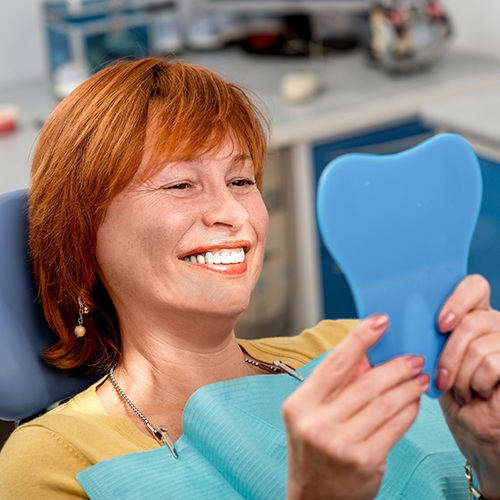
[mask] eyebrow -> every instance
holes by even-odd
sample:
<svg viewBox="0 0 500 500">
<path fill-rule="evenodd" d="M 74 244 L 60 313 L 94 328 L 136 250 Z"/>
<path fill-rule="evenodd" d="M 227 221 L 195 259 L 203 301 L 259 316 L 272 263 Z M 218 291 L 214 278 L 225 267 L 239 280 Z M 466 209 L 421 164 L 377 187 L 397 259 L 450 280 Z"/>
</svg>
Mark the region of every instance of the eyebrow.
<svg viewBox="0 0 500 500">
<path fill-rule="evenodd" d="M 231 161 L 231 163 L 235 164 L 247 161 L 252 161 L 252 158 L 250 154 L 237 154 Z"/>
<path fill-rule="evenodd" d="M 252 158 L 250 154 L 243 154 L 243 153 L 235 156 L 231 158 L 231 164 L 235 164 L 240 163 L 247 161 L 252 161 Z M 194 158 L 186 160 L 182 160 L 179 162 L 192 163 L 202 163 L 203 159 L 203 157 L 199 156 Z M 173 162 L 176 162 L 175 158 Z"/>
</svg>

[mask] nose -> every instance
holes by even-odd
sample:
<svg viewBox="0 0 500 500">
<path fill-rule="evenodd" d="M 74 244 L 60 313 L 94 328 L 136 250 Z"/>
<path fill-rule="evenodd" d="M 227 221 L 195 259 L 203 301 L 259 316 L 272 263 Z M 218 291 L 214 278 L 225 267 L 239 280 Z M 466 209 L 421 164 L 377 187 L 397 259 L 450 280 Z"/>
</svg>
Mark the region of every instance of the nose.
<svg viewBox="0 0 500 500">
<path fill-rule="evenodd" d="M 235 231 L 241 228 L 248 219 L 249 215 L 247 209 L 234 195 L 228 186 L 225 185 L 216 189 L 213 189 L 206 193 L 206 200 L 202 215 L 204 224 L 210 227 L 215 226 L 225 226 Z"/>
</svg>

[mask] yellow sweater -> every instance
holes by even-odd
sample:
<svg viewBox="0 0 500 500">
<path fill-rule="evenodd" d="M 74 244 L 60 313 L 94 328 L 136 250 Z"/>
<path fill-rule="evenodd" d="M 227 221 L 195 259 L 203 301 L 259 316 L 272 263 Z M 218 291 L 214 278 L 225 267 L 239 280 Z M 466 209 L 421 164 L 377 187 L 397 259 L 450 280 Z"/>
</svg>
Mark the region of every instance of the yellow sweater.
<svg viewBox="0 0 500 500">
<path fill-rule="evenodd" d="M 13 500 L 87 498 L 75 477 L 77 473 L 101 461 L 140 451 L 151 450 L 160 446 L 153 438 L 142 433 L 126 415 L 110 415 L 106 413 L 95 390 L 103 379 L 52 411 L 25 424 L 15 430 L 0 453 L 0 499 Z M 238 340 L 243 349 L 255 359 L 271 363 L 277 358 L 294 368 L 298 368 L 337 344 L 354 326 L 355 320 L 326 320 L 294 337 L 280 337 L 257 340 Z"/>
</svg>

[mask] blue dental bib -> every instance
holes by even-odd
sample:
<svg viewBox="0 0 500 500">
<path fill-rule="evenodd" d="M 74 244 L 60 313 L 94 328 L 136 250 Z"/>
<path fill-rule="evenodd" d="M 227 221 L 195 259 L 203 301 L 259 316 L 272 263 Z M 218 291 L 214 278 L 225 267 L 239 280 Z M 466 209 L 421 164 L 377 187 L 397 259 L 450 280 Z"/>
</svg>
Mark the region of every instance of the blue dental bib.
<svg viewBox="0 0 500 500">
<path fill-rule="evenodd" d="M 257 500 L 284 499 L 286 495 L 287 473 L 287 441 L 281 414 L 282 402 L 298 387 L 299 381 L 285 374 L 252 376 L 208 385 L 195 392 L 186 405 L 183 418 L 184 433 L 175 445 L 179 458 L 175 459 L 166 447 L 130 454 L 99 463 L 79 473 L 77 478 L 91 500 L 134 498 L 143 500 L 164 499 L 231 500 L 236 499 Z M 387 471 L 378 496 L 378 500 L 393 500 L 397 498 L 430 498 L 437 500 L 463 497 L 468 490 L 463 471 L 464 458 L 457 448 L 444 420 L 437 401 L 424 396 L 418 419 L 389 455 Z M 322 359 L 323 355 L 297 370 L 305 379 Z"/>
</svg>

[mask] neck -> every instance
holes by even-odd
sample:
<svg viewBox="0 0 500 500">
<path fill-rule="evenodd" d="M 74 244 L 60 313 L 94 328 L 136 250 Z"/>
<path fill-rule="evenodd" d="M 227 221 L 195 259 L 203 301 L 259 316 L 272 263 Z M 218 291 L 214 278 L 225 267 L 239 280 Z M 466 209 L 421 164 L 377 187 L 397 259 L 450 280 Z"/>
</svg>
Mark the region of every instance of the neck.
<svg viewBox="0 0 500 500">
<path fill-rule="evenodd" d="M 233 329 L 222 329 L 181 331 L 175 329 L 147 331 L 143 328 L 133 331 L 129 329 L 122 332 L 122 357 L 115 370 L 115 376 L 119 384 L 129 398 L 151 422 L 157 425 L 166 424 L 174 440 L 182 433 L 181 424 L 182 412 L 189 397 L 200 387 L 212 383 L 258 373 L 258 369 L 244 362 L 244 356 L 236 340 Z M 108 413 L 125 413 L 135 422 L 140 430 L 147 433 L 144 425 L 119 396 L 113 386 L 107 382 L 97 391 Z"/>
<path fill-rule="evenodd" d="M 135 341 L 128 339 L 124 340 L 122 347 L 122 357 L 117 368 L 117 373 L 121 372 L 132 381 L 142 380 L 154 387 L 156 395 L 161 386 L 168 386 L 168 392 L 188 386 L 194 386 L 194 390 L 200 386 L 213 382 L 242 376 L 248 373 L 243 360 L 243 354 L 237 342 L 233 329 L 224 335 L 214 334 L 210 340 L 206 338 L 191 342 L 187 339 L 176 335 L 170 337 L 145 335 Z"/>
</svg>

